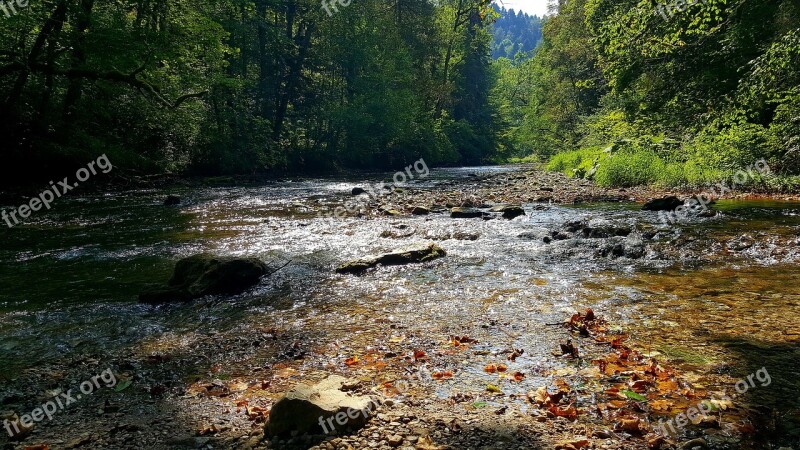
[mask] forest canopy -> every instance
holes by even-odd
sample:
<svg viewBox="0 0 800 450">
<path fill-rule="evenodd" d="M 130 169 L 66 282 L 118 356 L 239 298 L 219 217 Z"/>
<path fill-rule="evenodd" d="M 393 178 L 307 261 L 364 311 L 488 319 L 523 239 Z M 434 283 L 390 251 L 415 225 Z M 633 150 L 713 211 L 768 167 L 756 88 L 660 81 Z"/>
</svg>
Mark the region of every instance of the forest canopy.
<svg viewBox="0 0 800 450">
<path fill-rule="evenodd" d="M 100 154 L 108 154 L 118 167 L 138 173 L 172 172 L 203 175 L 330 171 L 345 168 L 395 168 L 422 157 L 431 165 L 470 165 L 519 160 L 549 162 L 549 168 L 581 176 L 591 173 L 601 184 L 695 184 L 718 178 L 763 157 L 780 173 L 800 173 L 800 5 L 797 0 L 709 0 L 663 4 L 652 0 L 559 0 L 551 16 L 540 18 L 491 4 L 490 0 L 361 0 L 347 4 L 314 0 L 125 0 L 35 1 L 0 20 L 0 141 L 5 150 L 4 183 L 62 173 L 64 165 L 77 167 Z"/>
<path fill-rule="evenodd" d="M 696 185 L 725 177 L 763 157 L 775 173 L 796 174 L 800 171 L 800 2 L 793 0 L 707 0 L 692 2 L 656 2 L 649 0 L 561 0 L 557 14 L 543 25 L 543 40 L 534 59 L 517 70 L 535 80 L 525 103 L 525 119 L 514 133 L 515 141 L 534 142 L 534 152 L 539 160 L 551 159 L 549 168 L 581 176 L 595 171 L 598 183 L 609 185 L 663 184 L 668 185 Z"/>
<path fill-rule="evenodd" d="M 346 7 L 339 3 L 325 9 L 319 0 L 171 0 L 165 1 L 52 0 L 37 1 L 0 22 L 0 95 L 2 106 L 0 128 L 5 155 L 5 182 L 36 172 L 40 176 L 61 171 L 64 164 L 79 165 L 103 152 L 118 166 L 138 171 L 187 171 L 197 174 L 246 173 L 274 170 L 330 170 L 339 167 L 396 167 L 422 156 L 431 164 L 476 164 L 489 161 L 497 147 L 489 94 L 492 83 L 489 24 L 496 16 L 488 0 L 394 0 L 359 0 Z"/>
</svg>

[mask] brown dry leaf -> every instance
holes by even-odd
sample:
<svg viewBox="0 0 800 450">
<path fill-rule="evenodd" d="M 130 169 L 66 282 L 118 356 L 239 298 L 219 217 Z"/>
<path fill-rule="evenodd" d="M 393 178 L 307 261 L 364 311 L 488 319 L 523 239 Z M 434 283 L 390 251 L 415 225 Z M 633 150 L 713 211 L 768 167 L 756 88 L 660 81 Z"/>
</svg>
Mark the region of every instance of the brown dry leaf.
<svg viewBox="0 0 800 450">
<path fill-rule="evenodd" d="M 427 357 L 427 355 L 425 351 L 419 350 L 414 350 L 414 356 L 415 360 L 419 360 Z"/>
<path fill-rule="evenodd" d="M 654 450 L 658 450 L 667 442 L 663 436 L 655 435 L 647 439 L 646 443 L 649 449 Z"/>
<path fill-rule="evenodd" d="M 575 420 L 577 417 L 577 410 L 572 404 L 562 407 L 555 406 L 551 406 L 547 411 L 557 417 L 564 417 L 570 420 Z"/>
<path fill-rule="evenodd" d="M 615 424 L 615 429 L 618 431 L 624 431 L 629 433 L 636 434 L 641 433 L 641 420 L 638 418 L 624 418 Z"/>
<path fill-rule="evenodd" d="M 439 446 L 434 443 L 429 436 L 421 436 L 417 442 L 416 447 L 417 450 L 443 450 L 444 447 Z"/>
<path fill-rule="evenodd" d="M 672 393 L 678 390 L 678 383 L 674 380 L 670 379 L 668 380 L 661 380 L 657 381 L 657 386 L 659 393 L 663 395 L 663 394 Z"/>
<path fill-rule="evenodd" d="M 507 371 L 507 367 L 506 365 L 501 363 L 497 365 L 497 371 L 502 373 L 503 372 Z"/>
<path fill-rule="evenodd" d="M 528 400 L 540 406 L 546 405 L 551 403 L 550 396 L 548 392 L 546 387 L 542 386 L 542 387 L 538 388 L 536 392 L 527 394 Z"/>
<path fill-rule="evenodd" d="M 200 436 L 204 436 L 208 435 L 217 434 L 220 430 L 215 426 L 217 425 L 211 424 L 213 425 L 203 427 L 197 431 L 197 435 Z"/>
<path fill-rule="evenodd" d="M 668 400 L 662 399 L 654 400 L 649 403 L 650 407 L 655 411 L 660 411 L 665 412 L 670 410 L 674 404 L 674 403 Z"/>
<path fill-rule="evenodd" d="M 734 405 L 732 401 L 727 399 L 710 399 L 712 400 L 707 400 L 718 409 L 722 410 L 726 410 L 734 407 Z"/>
<path fill-rule="evenodd" d="M 241 392 L 245 391 L 249 388 L 249 384 L 245 382 L 233 382 L 228 385 L 228 389 L 232 392 Z"/>
<path fill-rule="evenodd" d="M 520 357 L 524 353 L 524 349 L 513 349 L 513 352 L 509 355 L 507 359 L 512 362 L 516 361 L 516 358 Z"/>
<path fill-rule="evenodd" d="M 49 449 L 48 445 L 44 444 L 40 444 L 42 445 L 36 445 L 24 447 L 24 450 L 49 450 Z"/>
<path fill-rule="evenodd" d="M 650 384 L 650 382 L 646 380 L 638 380 L 630 384 L 630 389 L 634 392 L 641 394 L 646 392 L 648 387 Z"/>
<path fill-rule="evenodd" d="M 612 409 L 620 409 L 626 407 L 628 403 L 626 400 L 609 400 L 607 403 L 608 407 Z"/>
<path fill-rule="evenodd" d="M 561 350 L 561 355 L 569 355 L 575 358 L 579 357 L 578 347 L 573 344 L 572 340 L 567 340 L 567 343 L 559 343 Z"/>
<path fill-rule="evenodd" d="M 557 387 L 559 392 L 563 394 L 568 393 L 572 390 L 568 383 L 563 379 L 559 378 L 554 381 L 554 383 Z"/>
<path fill-rule="evenodd" d="M 524 373 L 520 372 L 515 372 L 513 376 L 514 380 L 518 382 L 520 382 L 524 379 L 525 375 Z"/>
<path fill-rule="evenodd" d="M 344 363 L 348 366 L 354 366 L 359 364 L 359 360 L 358 356 L 354 356 L 354 357 L 347 358 Z"/>
<path fill-rule="evenodd" d="M 444 371 L 440 372 L 433 372 L 432 374 L 432 378 L 438 380 L 444 379 L 448 379 L 453 377 L 453 372 L 451 371 Z"/>
<path fill-rule="evenodd" d="M 558 442 L 555 446 L 555 450 L 577 450 L 589 446 L 590 443 L 589 440 L 583 439 L 584 440 L 568 441 L 562 441 Z"/>
</svg>

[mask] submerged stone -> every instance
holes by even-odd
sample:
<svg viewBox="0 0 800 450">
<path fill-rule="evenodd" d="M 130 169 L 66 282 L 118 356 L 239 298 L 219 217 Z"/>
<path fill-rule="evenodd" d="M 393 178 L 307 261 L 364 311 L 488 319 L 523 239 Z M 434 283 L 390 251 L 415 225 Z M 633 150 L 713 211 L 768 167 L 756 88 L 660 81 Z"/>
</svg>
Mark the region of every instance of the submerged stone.
<svg viewBox="0 0 800 450">
<path fill-rule="evenodd" d="M 139 299 L 141 303 L 162 303 L 172 301 L 186 301 L 208 295 L 235 295 L 243 292 L 255 285 L 268 271 L 266 264 L 259 260 L 254 258 L 239 259 L 235 258 L 222 258 L 204 254 L 199 254 L 181 260 L 177 263 L 172 277 L 166 286 L 154 286 L 146 289 L 140 294 Z"/>
</svg>

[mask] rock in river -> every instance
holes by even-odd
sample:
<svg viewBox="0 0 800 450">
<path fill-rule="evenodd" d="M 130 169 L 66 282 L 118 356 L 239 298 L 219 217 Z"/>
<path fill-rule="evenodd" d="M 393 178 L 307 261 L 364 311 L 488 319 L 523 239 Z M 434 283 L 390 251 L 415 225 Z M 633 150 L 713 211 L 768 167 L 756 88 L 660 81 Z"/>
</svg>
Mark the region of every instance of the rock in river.
<svg viewBox="0 0 800 450">
<path fill-rule="evenodd" d="M 644 205 L 642 209 L 646 211 L 672 211 L 685 203 L 676 196 L 670 196 L 663 198 L 657 199 L 653 199 L 648 202 Z"/>
<path fill-rule="evenodd" d="M 340 376 L 333 375 L 313 386 L 301 384 L 290 391 L 271 408 L 267 430 L 270 436 L 284 436 L 289 435 L 296 431 L 300 433 L 316 434 L 329 433 L 336 430 L 354 430 L 363 427 L 376 410 L 377 404 L 367 396 L 351 396 L 341 390 L 347 379 Z"/>
<path fill-rule="evenodd" d="M 515 218 L 526 214 L 523 208 L 517 205 L 499 205 L 490 209 L 490 212 L 498 212 L 502 213 L 502 217 L 510 220 Z"/>
<path fill-rule="evenodd" d="M 482 218 L 489 215 L 489 214 L 485 212 L 478 209 L 461 207 L 455 207 L 451 209 L 451 218 Z"/>
<path fill-rule="evenodd" d="M 446 252 L 440 247 L 432 243 L 425 246 L 415 246 L 402 249 L 389 253 L 377 256 L 371 256 L 348 262 L 335 269 L 339 273 L 359 273 L 370 268 L 380 265 L 398 265 L 423 262 L 445 256 Z"/>
<path fill-rule="evenodd" d="M 174 301 L 186 301 L 208 295 L 234 295 L 245 291 L 258 283 L 261 278 L 268 273 L 267 266 L 260 260 L 253 258 L 240 259 L 234 258 L 222 258 L 204 254 L 199 254 L 180 260 L 176 265 L 174 273 L 166 286 L 156 286 L 145 289 L 139 296 L 140 302 L 153 304 Z"/>
<path fill-rule="evenodd" d="M 164 206 L 175 206 L 180 205 L 181 201 L 180 197 L 176 195 L 170 195 L 165 199 L 164 204 Z"/>
</svg>

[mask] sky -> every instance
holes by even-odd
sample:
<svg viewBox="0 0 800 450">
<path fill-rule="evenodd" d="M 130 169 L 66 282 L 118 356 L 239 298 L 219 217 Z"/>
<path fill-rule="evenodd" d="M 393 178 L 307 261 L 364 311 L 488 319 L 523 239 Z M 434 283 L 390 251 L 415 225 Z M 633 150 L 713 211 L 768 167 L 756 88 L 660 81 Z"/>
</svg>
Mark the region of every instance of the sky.
<svg viewBox="0 0 800 450">
<path fill-rule="evenodd" d="M 547 14 L 547 7 L 549 0 L 496 0 L 496 2 L 502 4 L 507 9 L 513 9 L 516 11 L 523 11 L 529 14 L 541 16 Z"/>
</svg>

